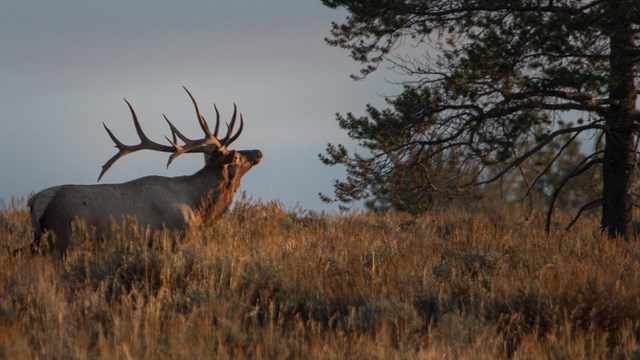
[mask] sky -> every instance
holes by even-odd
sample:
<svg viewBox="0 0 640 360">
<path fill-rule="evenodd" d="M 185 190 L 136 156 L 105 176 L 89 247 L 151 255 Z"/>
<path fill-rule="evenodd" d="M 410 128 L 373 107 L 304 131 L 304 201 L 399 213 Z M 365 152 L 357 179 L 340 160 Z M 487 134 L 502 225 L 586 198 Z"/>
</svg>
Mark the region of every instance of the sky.
<svg viewBox="0 0 640 360">
<path fill-rule="evenodd" d="M 244 131 L 231 149 L 260 149 L 264 155 L 263 162 L 243 177 L 241 189 L 254 200 L 278 201 L 286 207 L 333 211 L 338 206 L 323 204 L 317 193 L 332 194 L 334 178 L 344 178 L 344 169 L 324 166 L 317 158 L 329 142 L 346 144 L 349 151 L 357 148 L 335 122 L 335 114 L 350 112 L 363 115 L 366 103 L 383 106 L 385 96 L 399 91 L 391 82 L 388 73 L 381 71 L 362 81 L 354 81 L 348 76 L 360 69 L 345 50 L 328 46 L 323 39 L 330 35 L 331 21 L 343 21 L 346 13 L 324 7 L 319 0 L 182 0 L 113 0 L 100 2 L 81 0 L 0 0 L 0 197 L 6 205 L 12 198 L 26 198 L 29 193 L 60 184 L 95 184 L 102 164 L 117 152 L 101 124 L 105 122 L 120 140 L 130 145 L 138 142 L 124 97 L 132 103 L 148 136 L 159 143 L 170 133 L 163 119 L 163 113 L 182 131 L 194 138 L 201 135 L 192 105 L 181 86 L 186 86 L 197 99 L 206 119 L 214 120 L 213 102 L 217 105 L 223 120 L 230 120 L 234 102 L 245 119 Z M 167 154 L 143 151 L 121 158 L 106 174 L 100 183 L 118 183 L 149 175 L 176 176 L 194 173 L 204 165 L 201 154 L 183 155 L 166 169 Z"/>
</svg>

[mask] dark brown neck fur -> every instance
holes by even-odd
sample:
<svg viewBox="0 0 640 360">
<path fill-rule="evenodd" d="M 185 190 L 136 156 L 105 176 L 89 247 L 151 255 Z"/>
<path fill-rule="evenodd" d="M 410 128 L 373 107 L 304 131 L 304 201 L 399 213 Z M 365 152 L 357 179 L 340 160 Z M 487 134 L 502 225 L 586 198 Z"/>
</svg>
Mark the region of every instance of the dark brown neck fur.
<svg viewBox="0 0 640 360">
<path fill-rule="evenodd" d="M 198 211 L 199 222 L 205 225 L 209 225 L 217 218 L 227 211 L 232 202 L 234 195 L 240 184 L 241 176 L 238 176 L 235 166 L 231 164 L 222 165 L 209 163 L 209 164 L 192 176 L 198 179 L 196 186 L 203 186 L 206 190 L 201 193 L 205 194 L 201 199 L 200 205 Z"/>
</svg>

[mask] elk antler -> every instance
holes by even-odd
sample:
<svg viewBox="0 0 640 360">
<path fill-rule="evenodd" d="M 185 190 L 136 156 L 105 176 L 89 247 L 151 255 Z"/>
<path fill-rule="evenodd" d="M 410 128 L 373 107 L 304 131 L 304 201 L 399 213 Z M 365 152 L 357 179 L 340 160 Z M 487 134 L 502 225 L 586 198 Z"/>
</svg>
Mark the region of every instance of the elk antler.
<svg viewBox="0 0 640 360">
<path fill-rule="evenodd" d="M 133 107 L 125 98 L 124 100 L 130 109 L 136 131 L 140 140 L 140 144 L 134 145 L 126 145 L 119 141 L 107 126 L 103 124 L 109 136 L 115 144 L 119 151 L 105 163 L 99 176 L 98 181 L 118 159 L 134 152 L 145 149 L 171 153 L 167 163 L 167 168 L 174 159 L 183 154 L 192 152 L 207 153 L 217 151 L 223 154 L 227 153 L 227 146 L 237 139 L 242 131 L 243 127 L 243 118 L 240 114 L 240 125 L 238 131 L 232 135 L 236 120 L 237 114 L 237 109 L 235 104 L 231 121 L 227 126 L 227 133 L 221 141 L 217 138 L 220 125 L 220 113 L 214 104 L 216 115 L 216 124 L 214 132 L 212 134 L 204 117 L 201 113 L 198 105 L 195 99 L 186 87 L 183 87 L 191 99 L 194 105 L 199 124 L 205 135 L 205 138 L 194 140 L 190 139 L 184 135 L 171 123 L 167 117 L 163 115 L 171 130 L 172 139 L 165 137 L 171 145 L 163 145 L 150 140 L 143 131 Z M 178 139 L 182 141 L 182 145 L 178 144 Z"/>
</svg>

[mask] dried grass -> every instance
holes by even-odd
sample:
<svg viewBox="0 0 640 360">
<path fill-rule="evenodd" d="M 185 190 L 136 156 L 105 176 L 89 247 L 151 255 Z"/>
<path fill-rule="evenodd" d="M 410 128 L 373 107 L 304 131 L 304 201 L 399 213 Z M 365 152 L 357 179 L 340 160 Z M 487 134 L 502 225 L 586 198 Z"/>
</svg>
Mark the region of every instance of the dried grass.
<svg viewBox="0 0 640 360">
<path fill-rule="evenodd" d="M 29 243 L 30 231 L 26 210 L 19 206 L 5 207 L 0 217 L 0 238 L 5 251 L 0 252 L 0 358 L 98 358 L 121 359 L 193 358 L 319 358 L 441 359 L 640 358 L 640 245 L 606 239 L 597 232 L 597 220 L 585 218 L 569 233 L 544 234 L 540 218 L 534 217 L 525 222 L 522 215 L 508 208 L 493 212 L 450 210 L 413 219 L 398 215 L 327 215 L 298 210 L 288 211 L 276 203 L 262 204 L 243 200 L 213 226 L 189 229 L 185 234 L 159 233 L 150 248 L 133 221 L 114 227 L 107 241 L 96 242 L 80 228 L 74 236 L 72 248 L 63 262 L 49 256 L 12 255 L 11 250 Z"/>
</svg>

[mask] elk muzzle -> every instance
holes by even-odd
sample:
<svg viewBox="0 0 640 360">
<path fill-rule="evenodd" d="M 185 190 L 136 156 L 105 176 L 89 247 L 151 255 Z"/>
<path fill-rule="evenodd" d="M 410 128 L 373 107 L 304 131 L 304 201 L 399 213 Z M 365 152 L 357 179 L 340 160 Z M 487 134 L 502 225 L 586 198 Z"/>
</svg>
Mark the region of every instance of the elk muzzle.
<svg viewBox="0 0 640 360">
<path fill-rule="evenodd" d="M 243 150 L 239 152 L 241 153 L 245 156 L 248 161 L 254 166 L 260 163 L 262 159 L 263 155 L 261 151 L 259 150 Z"/>
</svg>

